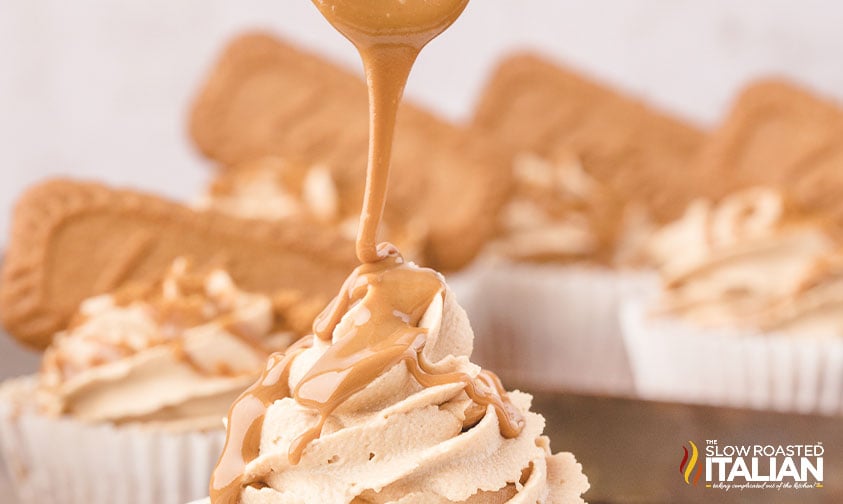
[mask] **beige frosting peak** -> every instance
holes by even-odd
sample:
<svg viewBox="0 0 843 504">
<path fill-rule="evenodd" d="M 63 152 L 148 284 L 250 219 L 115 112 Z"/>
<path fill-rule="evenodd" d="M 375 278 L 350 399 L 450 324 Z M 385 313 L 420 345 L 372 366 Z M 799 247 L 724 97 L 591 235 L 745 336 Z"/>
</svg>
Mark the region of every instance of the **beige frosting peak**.
<svg viewBox="0 0 843 504">
<path fill-rule="evenodd" d="M 348 188 L 343 186 L 339 176 L 326 165 L 307 165 L 288 161 L 279 157 L 265 156 L 228 169 L 214 182 L 196 204 L 199 209 L 216 211 L 244 218 L 278 221 L 290 219 L 309 222 L 335 230 L 339 235 L 351 240 L 355 238 L 358 228 L 359 195 L 349 193 Z M 424 221 L 407 216 L 401 223 L 393 221 L 384 224 L 385 231 L 407 256 L 413 258 L 420 256 L 429 233 Z"/>
<path fill-rule="evenodd" d="M 556 163 L 531 153 L 521 153 L 512 161 L 517 190 L 501 213 L 500 220 L 502 235 L 490 246 L 493 252 L 515 259 L 574 258 L 594 254 L 600 247 L 599 239 L 589 217 L 588 206 L 600 191 L 600 185 L 586 173 L 576 156 L 570 156 Z"/>
<path fill-rule="evenodd" d="M 819 296 L 826 302 L 831 293 L 805 287 L 825 271 L 822 266 L 835 254 L 836 245 L 821 223 L 791 211 L 779 192 L 765 188 L 753 188 L 732 195 L 715 204 L 708 201 L 695 201 L 681 219 L 665 227 L 654 235 L 648 247 L 653 262 L 660 267 L 665 289 L 656 311 L 689 319 L 701 325 L 777 329 L 784 321 L 777 306 L 789 306 L 795 310 L 788 319 L 795 328 L 815 325 L 813 310 L 806 310 L 808 297 Z"/>
<path fill-rule="evenodd" d="M 274 220 L 293 218 L 309 219 L 322 223 L 334 223 L 342 219 L 340 196 L 336 181 L 327 167 L 321 165 L 307 166 L 289 162 L 277 157 L 267 156 L 233 168 L 231 174 L 224 174 L 211 186 L 207 194 L 200 199 L 198 206 L 203 209 L 212 209 L 241 217 Z"/>
<path fill-rule="evenodd" d="M 351 306 L 337 323 L 328 340 L 312 335 L 288 357 L 286 380 L 276 388 L 289 392 L 270 401 L 255 439 L 254 453 L 248 444 L 234 445 L 218 466 L 212 488 L 215 504 L 300 503 L 318 502 L 327 504 L 372 503 L 537 503 L 579 502 L 589 483 L 571 454 L 551 454 L 547 438 L 543 436 L 544 417 L 530 411 L 531 396 L 518 392 L 504 393 L 522 421 L 520 430 L 506 437 L 500 414 L 491 403 L 480 408 L 467 392 L 465 382 L 449 377 L 464 376 L 473 381 L 481 397 L 497 394 L 494 381 L 486 380 L 487 372 L 469 361 L 474 337 L 465 313 L 443 283 L 424 307 L 416 330 L 425 337 L 418 351 L 426 382 L 433 377 L 447 378 L 435 383 L 422 384 L 408 361 L 399 361 L 335 407 L 324 422 L 318 409 L 304 405 L 294 394 L 336 347 L 349 340 L 373 314 L 364 300 Z M 245 433 L 248 440 L 254 428 L 233 425 L 260 395 L 253 387 L 254 395 L 245 394 L 229 416 L 229 443 L 235 432 Z M 321 424 L 319 435 L 305 446 L 298 459 L 291 457 L 302 437 Z M 271 364 L 261 383 L 268 383 L 276 375 Z M 249 453 L 248 461 L 239 458 Z"/>
<path fill-rule="evenodd" d="M 662 269 L 663 274 L 668 277 L 678 277 L 690 271 L 719 254 L 724 253 L 728 254 L 734 247 L 749 243 L 762 241 L 780 236 L 785 226 L 785 205 L 781 194 L 770 188 L 753 188 L 727 197 L 716 204 L 707 200 L 697 200 L 691 203 L 683 217 L 659 230 L 647 245 L 651 257 Z M 684 248 L 683 253 L 676 253 L 681 244 Z"/>
<path fill-rule="evenodd" d="M 522 152 L 513 158 L 514 192 L 498 216 L 499 234 L 489 247 L 490 255 L 522 261 L 586 261 L 623 267 L 640 265 L 644 240 L 652 234 L 652 222 L 645 206 L 637 202 L 624 203 L 610 188 L 592 176 L 580 156 L 565 149 L 548 158 L 529 152 Z"/>
<path fill-rule="evenodd" d="M 217 270 L 205 275 L 190 274 L 187 261 L 180 259 L 175 262 L 166 277 L 156 286 L 92 298 L 83 303 L 75 320 L 68 329 L 56 335 L 52 344 L 45 353 L 40 376 L 39 399 L 45 410 L 54 414 L 69 414 L 87 421 L 129 422 L 133 421 L 164 422 L 174 426 L 216 426 L 227 410 L 227 405 L 251 382 L 271 349 L 282 345 L 286 335 L 273 335 L 274 317 L 272 301 L 268 297 L 239 291 L 225 272 Z"/>
</svg>

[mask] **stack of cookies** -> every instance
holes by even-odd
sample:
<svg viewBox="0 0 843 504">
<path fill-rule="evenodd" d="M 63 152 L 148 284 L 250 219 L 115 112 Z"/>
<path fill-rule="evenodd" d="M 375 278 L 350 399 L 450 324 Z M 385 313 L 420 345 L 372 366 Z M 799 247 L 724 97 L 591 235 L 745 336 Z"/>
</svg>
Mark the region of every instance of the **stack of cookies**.
<svg viewBox="0 0 843 504">
<path fill-rule="evenodd" d="M 771 81 L 753 85 L 740 96 L 723 124 L 709 133 L 535 54 L 520 54 L 502 61 L 483 91 L 471 122 L 456 125 L 410 102 L 400 110 L 383 238 L 394 242 L 410 260 L 449 273 L 475 328 L 477 362 L 519 386 L 831 414 L 843 412 L 843 338 L 840 237 L 843 232 L 843 143 L 843 109 L 788 83 Z M 53 179 L 29 190 L 17 203 L 0 285 L 0 316 L 5 330 L 23 345 L 45 351 L 42 373 L 0 385 L 0 441 L 22 497 L 42 503 L 114 501 L 127 502 L 134 488 L 139 502 L 181 503 L 205 494 L 208 474 L 219 452 L 223 432 L 213 419 L 224 416 L 229 399 L 262 372 L 263 358 L 304 334 L 356 262 L 353 243 L 362 202 L 368 141 L 366 86 L 359 77 L 268 34 L 248 34 L 230 43 L 199 91 L 190 116 L 190 136 L 215 174 L 191 205 L 90 182 Z"/>
</svg>

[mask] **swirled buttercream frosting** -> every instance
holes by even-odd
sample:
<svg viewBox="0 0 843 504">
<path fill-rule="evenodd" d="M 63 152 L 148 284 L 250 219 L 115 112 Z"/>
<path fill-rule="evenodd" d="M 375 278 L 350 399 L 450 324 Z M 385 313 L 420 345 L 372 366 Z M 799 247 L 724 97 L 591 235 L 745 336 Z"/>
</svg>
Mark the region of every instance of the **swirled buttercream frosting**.
<svg viewBox="0 0 843 504">
<path fill-rule="evenodd" d="M 551 454 L 548 439 L 543 436 L 544 418 L 530 410 L 531 396 L 522 392 L 506 392 L 496 376 L 469 361 L 474 339 L 467 317 L 438 273 L 405 262 L 394 249 L 385 252 L 385 260 L 361 265 L 347 280 L 339 294 L 315 321 L 313 334 L 270 358 L 261 378 L 235 402 L 229 414 L 227 443 L 211 481 L 212 504 L 297 503 L 549 503 L 582 502 L 580 496 L 589 486 L 571 453 Z"/>
<path fill-rule="evenodd" d="M 657 232 L 649 244 L 650 255 L 661 270 L 664 288 L 655 312 L 691 320 L 700 325 L 789 331 L 829 326 L 828 306 L 839 306 L 843 287 L 835 272 L 839 263 L 837 246 L 822 222 L 799 213 L 790 207 L 779 192 L 765 188 L 752 188 L 732 195 L 715 204 L 709 201 L 698 201 L 692 204 L 682 218 Z M 843 319 L 838 314 L 835 319 L 838 333 L 843 326 Z"/>
<path fill-rule="evenodd" d="M 70 327 L 55 336 L 43 359 L 38 388 L 39 404 L 49 413 L 70 415 L 86 421 L 131 422 L 164 422 L 173 427 L 217 427 L 231 402 L 254 380 L 263 362 L 272 351 L 283 348 L 290 335 L 277 331 L 273 303 L 269 297 L 240 291 L 224 271 L 217 270 L 201 275 L 190 272 L 186 260 L 177 260 L 163 280 L 156 284 L 89 299 L 83 303 Z"/>
</svg>

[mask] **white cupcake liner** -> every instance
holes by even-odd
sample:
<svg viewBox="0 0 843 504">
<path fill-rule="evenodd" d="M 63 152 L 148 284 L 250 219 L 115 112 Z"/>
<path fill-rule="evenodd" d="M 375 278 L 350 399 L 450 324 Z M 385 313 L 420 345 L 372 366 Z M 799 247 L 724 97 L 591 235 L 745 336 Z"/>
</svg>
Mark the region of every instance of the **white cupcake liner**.
<svg viewBox="0 0 843 504">
<path fill-rule="evenodd" d="M 647 314 L 645 299 L 631 299 L 623 303 L 621 314 L 624 337 L 633 370 L 638 395 L 647 399 L 815 414 L 836 415 L 843 413 L 843 339 L 835 337 L 810 337 L 748 331 L 703 329 L 677 320 L 652 318 Z"/>
<path fill-rule="evenodd" d="M 462 294 L 458 301 L 466 308 L 475 332 L 475 351 L 473 360 L 499 374 L 504 380 L 526 388 L 624 395 L 633 393 L 631 372 L 622 339 L 618 313 L 620 300 L 626 292 L 641 290 L 652 281 L 651 276 L 634 273 L 622 273 L 603 268 L 569 265 L 489 264 L 476 267 L 467 274 L 471 279 L 471 289 L 465 289 L 466 278 L 459 278 Z"/>
<path fill-rule="evenodd" d="M 52 418 L 36 413 L 19 398 L 33 388 L 34 378 L 26 377 L 5 382 L 0 388 L 0 447 L 10 478 L 22 504 L 181 504 L 207 495 L 209 478 L 224 443 L 224 431 L 173 433 L 137 425 L 86 424 L 69 418 Z"/>
</svg>

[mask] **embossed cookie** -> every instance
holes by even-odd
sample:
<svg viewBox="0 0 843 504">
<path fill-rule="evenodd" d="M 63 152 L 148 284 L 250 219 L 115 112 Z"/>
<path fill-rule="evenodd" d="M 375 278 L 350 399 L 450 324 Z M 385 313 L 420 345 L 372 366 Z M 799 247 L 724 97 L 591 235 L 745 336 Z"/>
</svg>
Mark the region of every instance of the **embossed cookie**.
<svg viewBox="0 0 843 504">
<path fill-rule="evenodd" d="M 510 57 L 500 64 L 482 95 L 474 116 L 474 125 L 511 146 L 525 156 L 537 157 L 554 166 L 570 167 L 573 159 L 577 169 L 591 180 L 596 196 L 587 198 L 584 203 L 600 207 L 599 216 L 590 211 L 598 249 L 605 252 L 622 233 L 621 221 L 630 208 L 645 209 L 659 223 L 679 216 L 688 199 L 675 188 L 685 189 L 685 180 L 692 160 L 704 141 L 704 134 L 694 127 L 652 109 L 642 103 L 532 54 L 521 54 Z M 535 187 L 533 183 L 521 184 L 518 193 L 528 200 L 524 187 Z M 557 203 L 554 212 L 562 210 Z"/>
<path fill-rule="evenodd" d="M 17 204 L 0 284 L 0 316 L 6 329 L 25 344 L 41 348 L 48 344 L 53 333 L 63 327 L 82 300 L 92 295 L 113 291 L 131 283 L 157 280 L 176 257 L 185 256 L 198 267 L 209 265 L 223 266 L 243 289 L 275 295 L 283 312 L 292 313 L 290 303 L 298 299 L 329 299 L 354 265 L 353 244 L 333 234 L 304 225 L 274 225 L 259 221 L 235 218 L 214 212 L 199 212 L 159 198 L 130 191 L 112 189 L 96 184 L 55 179 L 30 189 Z"/>
<path fill-rule="evenodd" d="M 368 99 L 365 84 L 360 78 L 330 63 L 267 35 L 246 35 L 236 40 L 226 49 L 197 98 L 193 109 L 190 130 L 195 143 L 204 154 L 224 166 L 231 167 L 273 155 L 295 164 L 316 165 L 326 167 L 334 181 L 342 207 L 356 210 L 361 208 L 367 156 L 368 132 Z M 386 224 L 392 230 L 415 217 L 424 235 L 422 250 L 425 264 L 439 269 L 454 270 L 472 259 L 494 230 L 496 214 L 508 195 L 510 171 L 506 153 L 494 142 L 448 123 L 414 105 L 405 103 L 400 110 L 394 146 Z"/>
<path fill-rule="evenodd" d="M 776 80 L 767 80 L 750 86 L 739 96 L 724 123 L 714 132 L 710 141 L 700 157 L 700 186 L 706 189 L 711 197 L 718 197 L 742 188 L 760 184 L 770 184 L 785 190 L 798 206 L 804 210 L 817 213 L 833 220 L 838 228 L 843 229 L 843 117 L 843 105 L 815 95 L 793 84 Z"/>
</svg>

